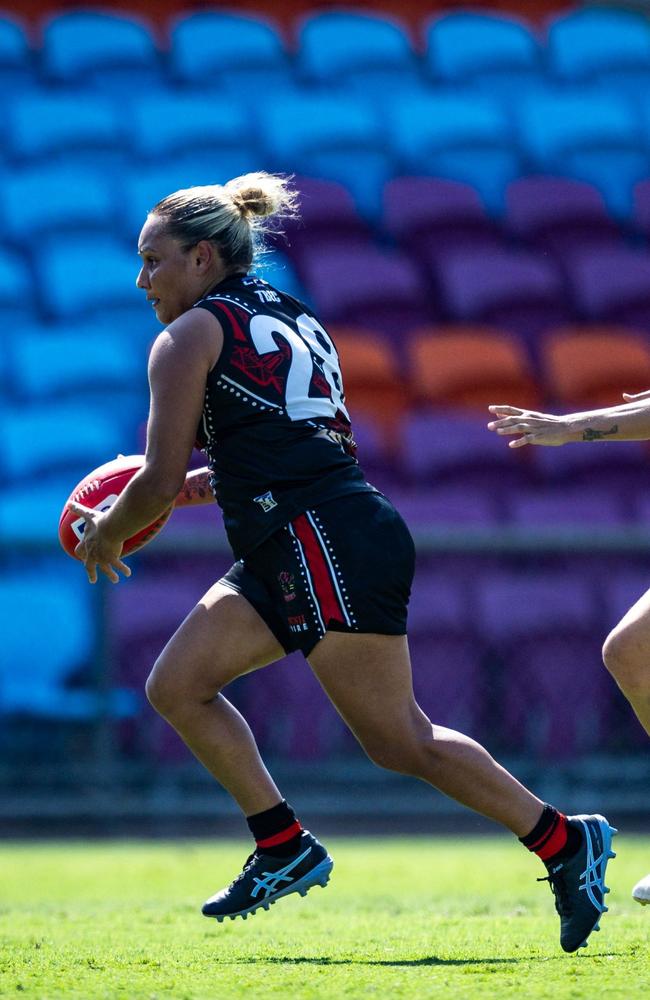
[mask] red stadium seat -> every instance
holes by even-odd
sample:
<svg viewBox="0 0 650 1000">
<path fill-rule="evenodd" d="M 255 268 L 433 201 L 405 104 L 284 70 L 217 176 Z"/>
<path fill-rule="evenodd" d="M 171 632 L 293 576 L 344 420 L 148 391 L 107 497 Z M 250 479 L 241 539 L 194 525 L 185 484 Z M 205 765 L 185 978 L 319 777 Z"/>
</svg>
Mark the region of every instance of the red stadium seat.
<svg viewBox="0 0 650 1000">
<path fill-rule="evenodd" d="M 381 334 L 360 328 L 344 327 L 329 327 L 338 351 L 341 362 L 347 403 L 354 423 L 355 416 L 369 419 L 379 427 L 389 449 L 396 443 L 400 420 L 408 404 L 408 395 L 404 387 L 404 381 L 398 369 L 398 359 L 390 344 Z"/>
<path fill-rule="evenodd" d="M 621 392 L 638 392 L 650 388 L 650 337 L 646 334 L 612 326 L 595 326 L 585 327 L 569 326 L 555 329 L 547 334 L 540 343 L 540 357 L 547 394 L 555 403 L 574 409 L 588 409 L 622 403 Z"/>
<path fill-rule="evenodd" d="M 540 408 L 542 396 L 523 343 L 514 335 L 486 327 L 456 326 L 423 328 L 418 331 L 411 338 L 408 349 L 412 385 L 416 403 L 484 408 L 491 403 L 504 402 L 515 399 L 523 406 Z"/>
</svg>

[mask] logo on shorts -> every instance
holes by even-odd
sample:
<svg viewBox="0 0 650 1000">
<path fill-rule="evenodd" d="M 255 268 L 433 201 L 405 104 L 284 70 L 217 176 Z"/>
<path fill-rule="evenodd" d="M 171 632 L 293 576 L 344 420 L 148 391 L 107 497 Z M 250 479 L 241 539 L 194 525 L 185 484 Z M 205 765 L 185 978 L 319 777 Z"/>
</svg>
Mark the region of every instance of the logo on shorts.
<svg viewBox="0 0 650 1000">
<path fill-rule="evenodd" d="M 278 581 L 280 584 L 285 602 L 293 601 L 296 597 L 295 588 L 295 578 L 293 574 L 287 571 L 282 571 L 278 576 Z"/>
<path fill-rule="evenodd" d="M 271 492 L 269 491 L 254 498 L 254 501 L 259 504 L 264 512 L 269 512 L 277 506 L 277 504 Z"/>
<path fill-rule="evenodd" d="M 299 632 L 308 631 L 308 626 L 304 615 L 300 615 L 298 616 L 288 616 L 288 623 L 290 631 L 294 632 Z"/>
</svg>

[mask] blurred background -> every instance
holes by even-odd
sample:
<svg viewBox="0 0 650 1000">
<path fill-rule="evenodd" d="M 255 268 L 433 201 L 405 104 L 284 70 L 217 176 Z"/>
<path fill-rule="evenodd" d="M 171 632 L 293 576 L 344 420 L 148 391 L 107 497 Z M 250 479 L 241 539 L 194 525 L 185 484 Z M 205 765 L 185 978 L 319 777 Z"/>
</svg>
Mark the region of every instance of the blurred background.
<svg viewBox="0 0 650 1000">
<path fill-rule="evenodd" d="M 541 795 L 572 812 L 606 810 L 616 821 L 648 821 L 648 741 L 600 661 L 600 648 L 607 631 L 650 584 L 650 444 L 612 442 L 515 452 L 486 430 L 488 402 L 505 402 L 558 411 L 618 403 L 621 393 L 650 387 L 650 3 L 476 2 L 472 4 L 369 0 L 351 6 L 283 0 L 197 5 L 175 0 L 107 2 L 101 6 L 24 0 L 0 12 L 0 603 L 0 829 L 9 834 L 240 829 L 235 808 L 146 702 L 143 684 L 159 650 L 198 598 L 231 565 L 218 507 L 176 512 L 160 537 L 132 560 L 133 578 L 117 586 L 88 587 L 83 571 L 58 548 L 57 527 L 61 507 L 78 479 L 116 454 L 142 452 L 147 405 L 146 358 L 158 325 L 135 285 L 137 237 L 148 208 L 170 191 L 262 169 L 295 173 L 303 215 L 263 262 L 263 277 L 310 303 L 339 346 L 362 467 L 403 512 L 417 541 L 419 563 L 409 620 L 416 694 L 431 718 L 477 737 Z M 427 828 L 470 820 L 453 803 L 410 780 L 378 771 L 366 761 L 299 656 L 232 684 L 227 693 L 250 721 L 264 756 L 301 815 Z"/>
</svg>

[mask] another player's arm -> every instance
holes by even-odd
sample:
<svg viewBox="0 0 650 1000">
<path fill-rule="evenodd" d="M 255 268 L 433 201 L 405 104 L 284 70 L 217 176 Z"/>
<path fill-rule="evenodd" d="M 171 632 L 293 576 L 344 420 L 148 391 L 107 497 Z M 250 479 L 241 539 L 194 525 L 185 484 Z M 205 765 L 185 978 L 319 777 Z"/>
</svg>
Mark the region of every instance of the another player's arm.
<svg viewBox="0 0 650 1000">
<path fill-rule="evenodd" d="M 573 442 L 608 440 L 650 440 L 650 391 L 635 395 L 623 394 L 627 402 L 621 405 L 561 415 L 547 414 L 502 404 L 489 405 L 489 411 L 499 419 L 488 422 L 488 428 L 500 435 L 521 435 L 508 443 L 512 449 L 530 444 L 555 446 Z"/>
<path fill-rule="evenodd" d="M 223 334 L 218 320 L 206 310 L 191 310 L 174 321 L 155 341 L 149 360 L 150 405 L 145 462 L 107 513 L 90 512 L 81 505 L 70 506 L 86 518 L 86 529 L 77 554 L 84 560 L 91 583 L 95 581 L 97 565 L 112 580 L 116 580 L 116 573 L 107 571 L 120 557 L 123 541 L 154 521 L 173 504 L 184 483 L 204 402 L 205 386 L 208 373 L 219 358 L 223 342 Z"/>
</svg>

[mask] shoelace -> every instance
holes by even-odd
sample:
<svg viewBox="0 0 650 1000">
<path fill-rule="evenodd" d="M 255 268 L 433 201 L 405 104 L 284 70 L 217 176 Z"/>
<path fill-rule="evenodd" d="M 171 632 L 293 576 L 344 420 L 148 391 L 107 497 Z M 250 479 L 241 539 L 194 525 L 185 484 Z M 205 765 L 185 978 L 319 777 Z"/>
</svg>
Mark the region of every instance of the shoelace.
<svg viewBox="0 0 650 1000">
<path fill-rule="evenodd" d="M 548 881 L 555 898 L 555 904 L 557 912 L 561 916 L 570 916 L 571 910 L 568 889 L 562 871 L 551 873 L 545 877 L 536 879 L 540 882 Z"/>
<path fill-rule="evenodd" d="M 233 888 L 236 884 L 244 878 L 251 866 L 256 860 L 256 853 L 254 852 L 250 855 L 249 855 L 245 862 L 241 872 L 238 874 L 229 887 L 229 888 Z"/>
</svg>

